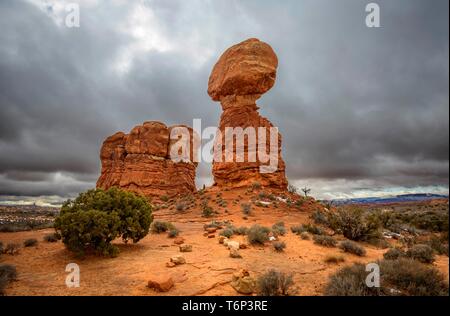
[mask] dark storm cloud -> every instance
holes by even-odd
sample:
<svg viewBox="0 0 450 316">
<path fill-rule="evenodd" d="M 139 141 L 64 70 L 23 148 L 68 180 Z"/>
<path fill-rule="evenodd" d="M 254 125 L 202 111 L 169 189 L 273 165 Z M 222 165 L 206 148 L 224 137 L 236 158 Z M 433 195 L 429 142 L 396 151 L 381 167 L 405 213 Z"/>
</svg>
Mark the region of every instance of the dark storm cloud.
<svg viewBox="0 0 450 316">
<path fill-rule="evenodd" d="M 201 118 L 203 126 L 217 125 L 221 111 L 219 104 L 211 101 L 206 92 L 209 72 L 220 54 L 229 46 L 250 37 L 257 37 L 271 44 L 280 59 L 276 86 L 259 100 L 261 112 L 280 128 L 283 138 L 283 155 L 287 163 L 287 171 L 290 181 L 312 181 L 316 179 L 335 181 L 360 181 L 362 187 L 371 179 L 370 185 L 399 186 L 447 185 L 448 181 L 449 120 L 448 1 L 376 1 L 381 7 L 381 29 L 369 29 L 364 25 L 366 1 L 81 1 L 81 28 L 70 29 L 61 24 L 61 1 L 32 1 L 0 1 L 0 195 L 70 195 L 94 185 L 100 166 L 98 151 L 104 138 L 118 130 L 127 132 L 135 125 L 147 120 L 161 120 L 169 125 L 177 123 L 192 124 L 192 118 Z M 198 184 L 210 181 L 210 165 L 201 163 L 198 170 Z"/>
</svg>

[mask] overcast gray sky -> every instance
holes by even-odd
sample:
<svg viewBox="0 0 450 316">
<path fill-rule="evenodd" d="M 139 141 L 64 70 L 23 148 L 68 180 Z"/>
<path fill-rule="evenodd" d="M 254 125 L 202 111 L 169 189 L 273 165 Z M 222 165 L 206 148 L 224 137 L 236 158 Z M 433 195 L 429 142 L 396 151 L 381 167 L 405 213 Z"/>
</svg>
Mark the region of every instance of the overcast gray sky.
<svg viewBox="0 0 450 316">
<path fill-rule="evenodd" d="M 94 186 L 100 170 L 99 149 L 104 138 L 120 130 L 127 132 L 134 126 L 148 120 L 159 120 L 169 124 L 182 123 L 192 125 L 192 118 L 201 118 L 204 126 L 216 126 L 221 113 L 220 105 L 210 99 L 206 92 L 209 73 L 221 53 L 230 46 L 250 37 L 256 37 L 270 44 L 278 55 L 279 66 L 276 85 L 259 100 L 260 112 L 278 126 L 283 136 L 283 151 L 289 181 L 299 186 L 309 185 L 318 198 L 350 197 L 421 191 L 448 193 L 449 169 L 449 83 L 448 0 L 421 0 L 375 1 L 381 7 L 381 28 L 367 28 L 365 22 L 367 1 L 347 0 L 272 1 L 256 0 L 234 1 L 226 0 L 200 1 L 152 0 L 120 1 L 0 0 L 0 200 L 58 200 Z M 81 12 L 79 28 L 67 28 L 64 23 L 66 3 L 79 2 Z M 199 164 L 197 184 L 211 183 L 211 165 Z"/>
</svg>

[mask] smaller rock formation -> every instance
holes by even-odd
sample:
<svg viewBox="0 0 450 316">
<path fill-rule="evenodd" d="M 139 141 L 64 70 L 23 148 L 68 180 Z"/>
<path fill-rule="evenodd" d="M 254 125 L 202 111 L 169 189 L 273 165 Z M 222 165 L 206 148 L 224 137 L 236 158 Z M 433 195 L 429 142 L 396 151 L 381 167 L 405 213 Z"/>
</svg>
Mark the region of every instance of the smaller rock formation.
<svg viewBox="0 0 450 316">
<path fill-rule="evenodd" d="M 164 195 L 171 196 L 195 192 L 195 173 L 197 164 L 193 158 L 196 153 L 194 146 L 194 134 L 193 129 L 183 125 L 168 127 L 161 122 L 151 121 L 133 128 L 128 135 L 121 132 L 116 133 L 105 140 L 100 151 L 100 157 L 102 165 L 101 174 L 97 182 L 97 187 L 107 189 L 114 186 L 150 197 L 158 197 Z M 189 152 L 181 152 L 180 142 L 189 142 Z M 183 129 L 189 132 L 189 139 L 181 139 L 181 134 L 177 133 Z M 170 137 L 171 133 L 180 136 L 175 139 Z M 174 153 L 178 154 L 178 160 L 174 159 Z"/>
<path fill-rule="evenodd" d="M 230 252 L 229 254 L 231 258 L 242 258 L 242 257 L 237 249 L 233 248 L 232 249 L 231 247 Z"/>
<path fill-rule="evenodd" d="M 170 262 L 176 264 L 174 265 L 178 265 L 185 264 L 186 263 L 186 259 L 182 256 L 181 255 L 178 255 L 174 256 L 170 258 Z"/>
<path fill-rule="evenodd" d="M 157 291 L 162 292 L 166 292 L 170 290 L 174 285 L 174 281 L 173 281 L 172 277 L 165 275 L 154 275 L 156 276 L 152 276 L 148 282 L 148 287 Z"/>
<path fill-rule="evenodd" d="M 248 295 L 253 293 L 256 289 L 256 283 L 255 279 L 251 277 L 248 271 L 244 269 L 243 269 L 238 272 L 234 274 L 233 273 L 231 284 L 232 287 L 239 293 Z"/>
<path fill-rule="evenodd" d="M 180 245 L 179 248 L 180 252 L 192 252 L 192 245 L 184 244 L 185 245 Z"/>
</svg>

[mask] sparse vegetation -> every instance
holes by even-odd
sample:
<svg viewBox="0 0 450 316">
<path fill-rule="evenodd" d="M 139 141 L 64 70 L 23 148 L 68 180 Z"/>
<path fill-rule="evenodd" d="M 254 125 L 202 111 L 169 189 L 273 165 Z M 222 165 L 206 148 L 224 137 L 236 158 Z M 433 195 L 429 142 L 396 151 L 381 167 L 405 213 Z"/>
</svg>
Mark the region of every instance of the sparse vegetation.
<svg viewBox="0 0 450 316">
<path fill-rule="evenodd" d="M 329 281 L 325 289 L 325 295 L 330 296 L 373 296 L 380 295 L 379 288 L 375 287 L 368 287 L 365 282 L 367 275 L 367 273 L 365 269 L 365 265 L 358 263 L 351 266 L 346 266 L 330 277 Z"/>
<path fill-rule="evenodd" d="M 203 200 L 201 205 L 202 209 L 202 216 L 205 217 L 210 217 L 214 215 L 214 212 L 212 208 L 208 205 L 208 201 L 207 200 Z"/>
<path fill-rule="evenodd" d="M 316 224 L 320 225 L 324 225 L 328 226 L 329 224 L 328 218 L 326 213 L 324 211 L 320 210 L 317 210 L 313 212 L 310 217 L 314 222 Z"/>
<path fill-rule="evenodd" d="M 34 238 L 29 238 L 31 239 L 26 239 L 24 242 L 24 247 L 29 247 L 36 246 L 38 244 L 38 240 Z"/>
<path fill-rule="evenodd" d="M 275 241 L 274 243 L 273 241 L 273 246 L 276 251 L 279 252 L 283 252 L 286 247 L 286 243 L 281 241 Z"/>
<path fill-rule="evenodd" d="M 345 262 L 345 258 L 343 256 L 339 255 L 329 255 L 325 257 L 324 262 L 327 263 L 332 263 L 336 264 L 340 263 Z"/>
<path fill-rule="evenodd" d="M 223 236 L 229 238 L 233 236 L 234 234 L 234 229 L 232 227 L 228 227 L 224 229 L 218 234 L 221 236 Z"/>
<path fill-rule="evenodd" d="M 440 238 L 436 236 L 433 235 L 427 242 L 427 246 L 428 244 L 437 254 L 449 256 L 449 248 L 448 239 Z"/>
<path fill-rule="evenodd" d="M 263 244 L 269 240 L 269 235 L 270 229 L 266 227 L 261 226 L 257 224 L 256 224 L 252 226 L 251 226 L 248 231 L 247 233 L 247 237 L 250 244 Z"/>
<path fill-rule="evenodd" d="M 257 190 L 261 189 L 261 184 L 258 182 L 254 182 L 253 184 L 252 182 L 251 189 L 253 190 Z"/>
<path fill-rule="evenodd" d="M 300 236 L 302 240 L 310 240 L 310 237 L 308 233 L 307 232 L 304 232 L 300 233 Z"/>
<path fill-rule="evenodd" d="M 322 246 L 329 247 L 334 247 L 337 245 L 337 241 L 332 237 L 331 236 L 319 235 L 314 235 L 313 238 L 314 243 Z"/>
<path fill-rule="evenodd" d="M 299 235 L 304 232 L 306 232 L 310 233 L 314 235 L 323 235 L 324 233 L 324 231 L 320 228 L 314 225 L 308 224 L 301 224 L 303 225 L 293 226 L 291 227 L 291 231 L 296 234 Z"/>
<path fill-rule="evenodd" d="M 241 204 L 241 209 L 243 214 L 249 216 L 247 215 L 251 215 L 251 204 L 246 203 L 242 203 L 244 204 Z"/>
<path fill-rule="evenodd" d="M 16 280 L 17 278 L 17 272 L 15 266 L 8 264 L 0 264 L 0 295 L 5 295 L 4 291 L 7 285 L 12 281 Z"/>
<path fill-rule="evenodd" d="M 430 246 L 423 244 L 418 244 L 411 247 L 411 248 L 406 251 L 406 256 L 415 260 L 417 260 L 423 263 L 433 263 L 435 260 L 433 250 Z"/>
<path fill-rule="evenodd" d="M 305 200 L 302 198 L 299 199 L 295 201 L 295 205 L 297 208 L 301 208 L 304 204 Z"/>
<path fill-rule="evenodd" d="M 402 258 L 394 260 L 382 260 L 378 262 L 381 274 L 380 287 L 368 287 L 365 282 L 367 275 L 365 265 L 358 263 L 348 267 L 345 267 L 331 277 L 325 289 L 325 294 L 332 296 L 363 296 L 386 295 L 401 295 L 424 296 L 443 296 L 448 295 L 448 286 L 443 275 L 435 267 L 426 266 L 419 262 L 409 259 Z"/>
<path fill-rule="evenodd" d="M 5 254 L 14 255 L 18 254 L 20 250 L 21 246 L 20 244 L 11 242 L 12 243 L 8 243 L 3 251 Z"/>
<path fill-rule="evenodd" d="M 405 209 L 403 208 L 398 210 L 396 209 L 379 211 L 378 216 L 384 228 L 388 229 L 399 234 L 404 229 L 410 230 L 414 228 L 434 232 L 449 232 L 449 218 L 448 209 L 430 209 L 422 210 L 422 207 L 418 210 L 414 210 L 410 208 Z"/>
<path fill-rule="evenodd" d="M 278 235 L 284 236 L 286 234 L 286 230 L 284 222 L 280 222 L 282 221 L 278 222 L 272 226 L 272 231 L 275 236 L 280 236 Z"/>
<path fill-rule="evenodd" d="M 356 243 L 351 241 L 344 241 L 339 244 L 339 248 L 345 252 L 354 254 L 358 256 L 365 256 L 366 254 L 366 250 L 362 247 Z"/>
<path fill-rule="evenodd" d="M 301 189 L 305 196 L 306 197 L 308 197 L 308 195 L 311 191 L 311 189 L 305 186 L 305 187 Z"/>
<path fill-rule="evenodd" d="M 287 190 L 288 188 L 288 192 L 292 194 L 297 194 L 297 189 L 294 185 L 290 184 L 289 183 Z"/>
<path fill-rule="evenodd" d="M 209 223 L 204 225 L 203 227 L 206 231 L 207 228 L 218 228 L 222 226 L 223 224 L 224 223 L 214 220 L 213 220 Z"/>
<path fill-rule="evenodd" d="M 239 227 L 234 229 L 234 233 L 238 235 L 247 235 L 248 231 L 248 228 L 244 226 Z"/>
<path fill-rule="evenodd" d="M 187 207 L 187 205 L 183 202 L 179 202 L 178 204 L 177 202 L 175 209 L 176 207 L 176 210 L 180 212 L 184 211 Z"/>
<path fill-rule="evenodd" d="M 136 243 L 148 234 L 151 223 L 153 219 L 152 214 L 152 207 L 146 199 L 129 192 L 124 191 L 117 188 L 112 188 L 108 190 L 97 189 L 88 191 L 80 194 L 75 200 L 69 200 L 63 203 L 60 214 L 55 220 L 55 227 L 62 238 L 62 240 L 68 249 L 76 253 L 77 255 L 82 256 L 89 250 L 105 255 L 116 256 L 119 251 L 117 247 L 110 244 L 116 237 L 121 237 L 124 242 L 131 240 Z"/>
<path fill-rule="evenodd" d="M 169 200 L 169 197 L 166 195 L 161 195 L 160 197 L 161 201 L 166 202 L 170 201 Z"/>
<path fill-rule="evenodd" d="M 18 222 L 11 224 L 1 224 L 0 227 L 0 232 L 13 232 L 28 231 L 38 229 L 53 228 L 54 226 L 53 222 L 49 220 L 45 221 L 35 220 L 31 219 L 27 219 L 20 222 Z"/>
<path fill-rule="evenodd" d="M 258 289 L 258 295 L 265 296 L 284 296 L 289 294 L 289 289 L 294 283 L 292 274 L 287 274 L 272 269 L 266 273 L 260 276 L 257 281 Z"/>
<path fill-rule="evenodd" d="M 48 234 L 43 237 L 43 240 L 47 242 L 57 242 L 58 240 L 58 235 L 55 233 L 50 233 L 52 234 Z"/>
<path fill-rule="evenodd" d="M 383 254 L 384 259 L 389 260 L 395 260 L 400 258 L 406 256 L 405 252 L 398 248 L 392 248 L 387 251 L 387 252 Z"/>
<path fill-rule="evenodd" d="M 380 235 L 379 229 L 380 227 L 380 223 L 377 217 L 365 211 L 361 208 L 352 206 L 354 207 L 347 207 L 338 209 L 337 212 L 328 212 L 328 222 L 331 229 L 338 233 L 342 233 L 348 239 L 357 241 L 361 240 L 365 240 L 373 238 L 378 238 Z"/>
<path fill-rule="evenodd" d="M 176 229 L 174 225 L 172 223 L 165 221 L 154 221 L 151 226 L 151 232 L 157 234 L 163 233 L 172 230 Z"/>
<path fill-rule="evenodd" d="M 174 227 L 175 228 L 171 228 L 168 232 L 168 237 L 170 238 L 174 238 L 178 236 L 179 235 L 179 231 L 178 229 Z"/>
</svg>

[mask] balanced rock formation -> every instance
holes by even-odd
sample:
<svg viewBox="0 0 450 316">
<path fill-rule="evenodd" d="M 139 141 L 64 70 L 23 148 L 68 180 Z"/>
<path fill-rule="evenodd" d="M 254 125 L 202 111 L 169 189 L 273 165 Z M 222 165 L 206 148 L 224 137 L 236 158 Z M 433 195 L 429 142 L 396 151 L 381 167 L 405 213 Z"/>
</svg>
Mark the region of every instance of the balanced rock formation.
<svg viewBox="0 0 450 316">
<path fill-rule="evenodd" d="M 161 122 L 151 121 L 133 128 L 128 135 L 121 132 L 116 133 L 105 140 L 100 151 L 100 157 L 102 165 L 101 174 L 97 182 L 97 187 L 107 189 L 114 186 L 150 197 L 156 197 L 164 195 L 170 196 L 195 192 L 195 175 L 197 163 L 193 160 L 196 150 L 194 146 L 194 134 L 193 129 L 183 125 L 168 127 Z M 189 143 L 184 153 L 178 150 L 180 143 L 176 143 L 178 138 L 170 137 L 172 131 L 174 135 L 179 135 L 178 140 L 182 139 L 180 134 L 174 133 L 181 129 L 188 130 L 189 137 L 181 140 Z M 180 159 L 174 159 L 173 151 L 178 153 Z"/>
<path fill-rule="evenodd" d="M 209 77 L 208 93 L 214 101 L 220 101 L 223 111 L 220 120 L 218 136 L 215 143 L 214 152 L 213 173 L 215 184 L 219 186 L 236 187 L 248 186 L 255 182 L 268 187 L 286 188 L 287 182 L 285 175 L 285 164 L 281 156 L 281 136 L 270 121 L 260 115 L 256 101 L 274 85 L 278 63 L 277 56 L 269 45 L 256 39 L 251 38 L 226 50 L 215 65 Z M 226 138 L 226 128 L 242 127 L 244 140 L 239 144 L 236 137 Z M 238 159 L 237 152 L 244 153 L 244 161 Z M 253 128 L 254 135 L 249 131 L 248 127 Z M 269 156 L 263 159 L 262 152 Z M 249 142 L 251 137 L 257 142 Z"/>
</svg>

